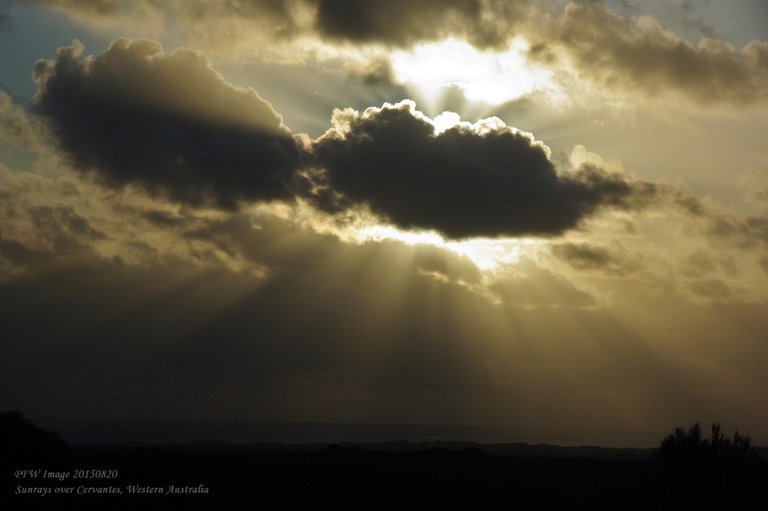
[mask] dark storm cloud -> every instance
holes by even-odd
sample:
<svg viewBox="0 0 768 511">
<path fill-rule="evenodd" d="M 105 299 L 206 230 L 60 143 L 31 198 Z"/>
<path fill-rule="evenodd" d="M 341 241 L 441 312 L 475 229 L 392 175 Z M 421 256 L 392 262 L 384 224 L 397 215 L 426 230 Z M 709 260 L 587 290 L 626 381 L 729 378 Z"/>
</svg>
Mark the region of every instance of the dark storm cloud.
<svg viewBox="0 0 768 511">
<path fill-rule="evenodd" d="M 231 209 L 240 200 L 284 199 L 290 197 L 286 184 L 298 161 L 299 151 L 290 131 L 283 125 L 281 117 L 252 89 L 235 87 L 224 80 L 202 54 L 182 48 L 166 55 L 158 43 L 152 41 L 118 39 L 104 52 L 94 57 L 83 57 L 80 43 L 60 49 L 56 61 L 38 60 L 34 74 L 38 88 L 35 109 L 47 119 L 74 167 L 86 172 L 92 171 L 111 185 L 138 184 L 153 193 L 162 193 L 176 200 L 196 205 L 211 203 Z"/>
<path fill-rule="evenodd" d="M 548 155 L 548 149 L 527 134 L 498 123 L 463 124 L 437 134 L 431 122 L 407 102 L 369 109 L 363 114 L 351 111 L 338 112 L 335 117 L 336 129 L 325 134 L 313 146 L 316 164 L 324 170 L 315 179 L 314 193 L 318 204 L 325 209 L 341 209 L 352 204 L 363 203 L 401 228 L 434 229 L 451 238 L 487 237 L 530 235 L 555 235 L 577 226 L 579 222 L 602 206 L 629 207 L 654 190 L 651 185 L 630 182 L 623 177 L 586 166 L 567 174 L 558 173 Z"/>
</svg>

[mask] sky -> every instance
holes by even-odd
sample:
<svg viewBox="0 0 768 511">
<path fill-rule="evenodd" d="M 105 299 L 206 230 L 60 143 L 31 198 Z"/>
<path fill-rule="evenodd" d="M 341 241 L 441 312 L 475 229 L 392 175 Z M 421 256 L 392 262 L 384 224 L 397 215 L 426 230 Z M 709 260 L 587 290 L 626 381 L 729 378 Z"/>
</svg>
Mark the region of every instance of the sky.
<svg viewBox="0 0 768 511">
<path fill-rule="evenodd" d="M 0 6 L 0 406 L 35 417 L 247 420 L 375 423 L 665 433 L 678 426 L 715 421 L 768 443 L 768 82 L 768 8 L 762 0 L 577 1 L 431 0 L 249 0 L 6 0 Z"/>
</svg>

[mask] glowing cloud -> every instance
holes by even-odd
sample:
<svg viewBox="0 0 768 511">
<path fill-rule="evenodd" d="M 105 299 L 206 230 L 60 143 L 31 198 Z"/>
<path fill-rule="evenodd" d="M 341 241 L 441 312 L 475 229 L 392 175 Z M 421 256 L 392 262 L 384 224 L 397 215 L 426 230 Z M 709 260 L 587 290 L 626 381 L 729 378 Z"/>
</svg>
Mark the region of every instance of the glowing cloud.
<svg viewBox="0 0 768 511">
<path fill-rule="evenodd" d="M 490 271 L 495 270 L 501 265 L 506 265 L 516 263 L 524 252 L 528 257 L 535 257 L 537 246 L 543 242 L 525 238 L 515 239 L 488 239 L 480 238 L 458 241 L 449 241 L 435 231 L 404 231 L 392 226 L 380 225 L 373 225 L 358 229 L 354 234 L 353 238 L 360 242 L 370 241 L 397 240 L 409 245 L 430 245 L 448 250 L 460 256 L 468 258 L 479 270 Z"/>
<path fill-rule="evenodd" d="M 427 95 L 449 86 L 458 86 L 468 99 L 493 104 L 500 104 L 517 99 L 535 92 L 543 92 L 554 102 L 562 101 L 563 95 L 552 78 L 552 73 L 530 61 L 525 55 L 529 45 L 520 39 L 514 40 L 505 52 L 490 52 L 482 51 L 463 41 L 449 39 L 440 42 L 421 45 L 409 51 L 397 51 L 390 56 L 395 76 L 400 82 L 412 85 Z"/>
</svg>

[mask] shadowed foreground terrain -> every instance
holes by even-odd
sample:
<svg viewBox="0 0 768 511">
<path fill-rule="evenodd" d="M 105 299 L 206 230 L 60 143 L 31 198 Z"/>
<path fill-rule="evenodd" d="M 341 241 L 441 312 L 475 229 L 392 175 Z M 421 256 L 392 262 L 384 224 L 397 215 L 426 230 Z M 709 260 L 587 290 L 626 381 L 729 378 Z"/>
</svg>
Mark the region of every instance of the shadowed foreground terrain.
<svg viewBox="0 0 768 511">
<path fill-rule="evenodd" d="M 180 444 L 65 444 L 53 434 L 36 428 L 19 414 L 6 413 L 2 414 L 3 500 L 10 500 L 13 510 L 57 502 L 92 508 L 217 508 L 223 504 L 245 501 L 249 506 L 276 508 L 313 508 L 323 504 L 345 509 L 472 509 L 502 506 L 506 509 L 680 509 L 695 505 L 699 509 L 765 509 L 768 504 L 768 473 L 765 462 L 756 458 L 743 461 L 668 461 L 678 450 L 670 439 L 655 460 L 653 450 L 630 449 L 572 448 L 519 444 L 474 444 L 463 442 L 340 444 L 237 444 L 199 441 Z M 708 441 L 692 442 L 683 430 L 677 442 L 689 450 Z M 41 472 L 18 472 L 31 469 Z"/>
</svg>

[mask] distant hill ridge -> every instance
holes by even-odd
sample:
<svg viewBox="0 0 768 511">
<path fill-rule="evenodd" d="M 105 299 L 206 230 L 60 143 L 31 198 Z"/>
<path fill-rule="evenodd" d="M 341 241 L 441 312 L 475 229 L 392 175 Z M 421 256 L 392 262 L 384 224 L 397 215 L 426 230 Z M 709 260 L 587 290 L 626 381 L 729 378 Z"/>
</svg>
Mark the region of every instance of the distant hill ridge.
<svg viewBox="0 0 768 511">
<path fill-rule="evenodd" d="M 378 442 L 300 443 L 302 444 L 274 442 L 240 443 L 212 440 L 201 439 L 188 442 L 87 442 L 72 444 L 75 448 L 87 450 L 99 451 L 117 448 L 143 448 L 157 447 L 169 450 L 212 452 L 236 451 L 241 452 L 305 452 L 331 449 L 382 452 L 412 453 L 438 450 L 525 458 L 557 458 L 616 460 L 651 460 L 655 449 L 623 448 L 616 448 L 592 446 L 560 446 L 547 444 L 509 443 L 500 443 L 486 444 L 471 442 L 439 441 L 433 442 L 418 442 L 398 441 Z"/>
</svg>

